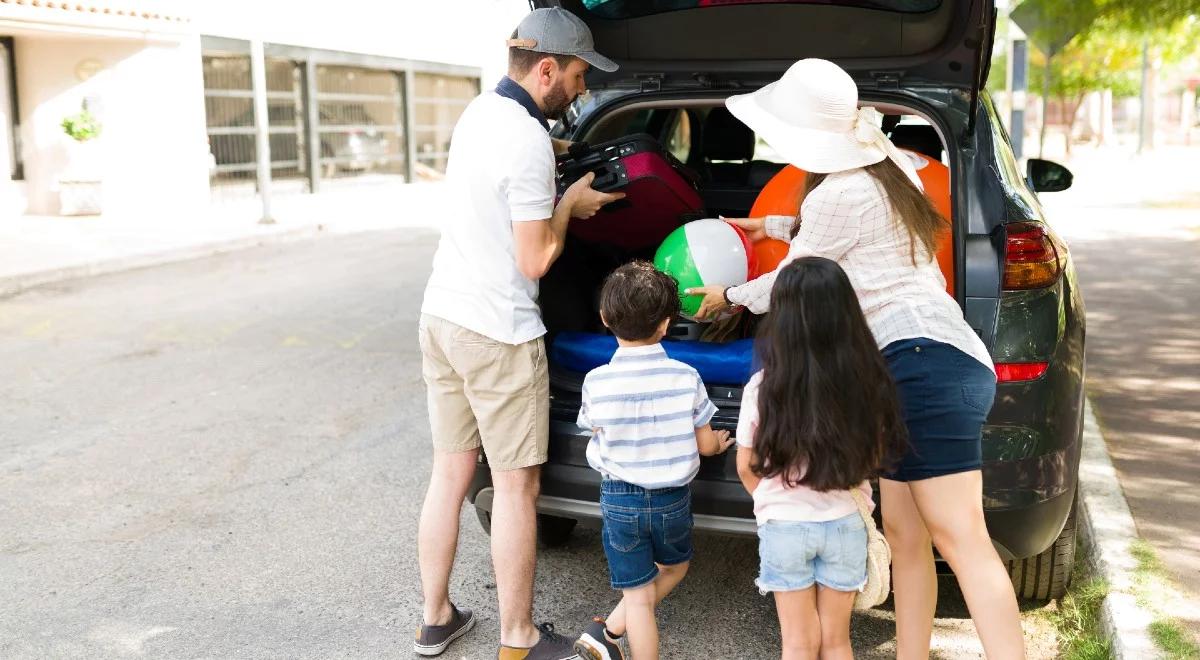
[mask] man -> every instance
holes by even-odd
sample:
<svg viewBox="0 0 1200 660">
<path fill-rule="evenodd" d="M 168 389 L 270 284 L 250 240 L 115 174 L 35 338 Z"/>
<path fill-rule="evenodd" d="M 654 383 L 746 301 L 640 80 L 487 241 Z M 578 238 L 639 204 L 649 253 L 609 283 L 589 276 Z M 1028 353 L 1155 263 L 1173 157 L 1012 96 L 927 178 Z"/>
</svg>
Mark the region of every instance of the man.
<svg viewBox="0 0 1200 660">
<path fill-rule="evenodd" d="M 538 281 L 562 252 L 569 219 L 590 217 L 602 206 L 624 196 L 593 191 L 590 174 L 569 188 L 555 206 L 555 159 L 546 119 L 558 119 L 585 89 L 584 75 L 590 64 L 608 72 L 617 65 L 595 52 L 590 31 L 577 16 L 558 8 L 535 10 L 521 22 L 509 43 L 509 73 L 496 87 L 473 100 L 461 116 L 452 137 L 446 178 L 450 203 L 423 302 L 420 335 L 434 454 L 433 469 L 420 520 L 418 549 L 424 598 L 423 624 L 417 631 L 416 652 L 436 656 L 474 625 L 474 614 L 450 603 L 448 586 L 458 538 L 460 510 L 482 447 L 487 456 L 495 491 L 491 545 L 500 615 L 500 660 L 553 660 L 575 657 L 570 640 L 553 632 L 553 625 L 533 626 L 532 602 L 536 549 L 536 505 L 541 464 L 546 461 L 548 448 L 548 380 L 543 325 L 537 303 Z"/>
</svg>

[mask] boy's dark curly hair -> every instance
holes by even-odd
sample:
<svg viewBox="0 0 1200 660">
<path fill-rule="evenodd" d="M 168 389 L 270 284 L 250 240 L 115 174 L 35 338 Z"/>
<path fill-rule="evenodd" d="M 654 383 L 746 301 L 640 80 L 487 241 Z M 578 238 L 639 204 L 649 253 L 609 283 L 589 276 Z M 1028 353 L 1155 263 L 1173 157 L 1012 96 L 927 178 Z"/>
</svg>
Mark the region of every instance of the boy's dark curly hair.
<svg viewBox="0 0 1200 660">
<path fill-rule="evenodd" d="M 650 262 L 638 260 L 628 263 L 616 269 L 605 279 L 600 298 L 600 310 L 606 325 L 618 338 L 629 341 L 639 341 L 651 338 L 663 320 L 675 317 L 680 312 L 680 301 L 677 282 L 674 278 L 658 270 Z"/>
</svg>

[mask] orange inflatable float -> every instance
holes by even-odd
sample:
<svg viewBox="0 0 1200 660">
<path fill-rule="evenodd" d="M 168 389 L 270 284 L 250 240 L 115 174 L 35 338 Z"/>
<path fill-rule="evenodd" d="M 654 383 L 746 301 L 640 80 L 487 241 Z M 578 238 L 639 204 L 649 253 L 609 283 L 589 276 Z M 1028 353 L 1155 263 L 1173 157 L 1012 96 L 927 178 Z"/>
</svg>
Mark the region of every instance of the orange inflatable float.
<svg viewBox="0 0 1200 660">
<path fill-rule="evenodd" d="M 798 213 L 804 190 L 805 172 L 789 164 L 774 176 L 761 191 L 749 213 L 749 217 L 760 217 L 768 215 L 794 215 Z M 916 160 L 915 165 L 927 195 L 941 215 L 951 218 L 950 176 L 948 168 L 939 162 L 920 154 L 904 150 Z M 760 274 L 772 271 L 786 255 L 789 246 L 783 241 L 768 238 L 755 243 L 753 247 L 757 258 Z M 940 237 L 938 243 L 937 260 L 947 283 L 947 292 L 954 293 L 954 269 L 952 239 L 952 232 L 946 231 Z"/>
</svg>

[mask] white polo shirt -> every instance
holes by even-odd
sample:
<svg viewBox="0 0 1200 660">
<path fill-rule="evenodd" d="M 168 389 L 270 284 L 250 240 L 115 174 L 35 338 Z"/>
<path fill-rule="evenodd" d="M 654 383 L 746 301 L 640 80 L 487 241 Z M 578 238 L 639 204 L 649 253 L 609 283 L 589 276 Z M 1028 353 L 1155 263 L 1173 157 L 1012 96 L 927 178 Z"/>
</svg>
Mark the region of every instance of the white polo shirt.
<svg viewBox="0 0 1200 660">
<path fill-rule="evenodd" d="M 555 203 L 555 159 L 552 144 L 544 126 L 515 101 L 488 90 L 472 101 L 459 119 L 452 137 L 447 165 L 445 214 L 441 221 L 441 235 L 421 311 L 512 346 L 527 342 L 546 334 L 538 305 L 538 283 L 525 277 L 517 268 L 512 223 L 550 219 Z"/>
</svg>

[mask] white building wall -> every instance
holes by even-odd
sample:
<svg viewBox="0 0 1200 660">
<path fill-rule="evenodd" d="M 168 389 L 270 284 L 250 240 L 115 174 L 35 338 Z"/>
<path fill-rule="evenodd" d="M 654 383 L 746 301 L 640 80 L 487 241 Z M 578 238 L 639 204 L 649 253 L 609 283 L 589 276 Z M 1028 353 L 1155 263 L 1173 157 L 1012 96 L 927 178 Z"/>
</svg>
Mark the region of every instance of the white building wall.
<svg viewBox="0 0 1200 660">
<path fill-rule="evenodd" d="M 335 3 L 324 0 L 207 0 L 194 6 L 195 25 L 202 34 L 242 39 L 259 38 L 265 42 L 480 67 L 483 71 L 482 88 L 489 89 L 505 72 L 507 51 L 505 40 L 530 9 L 527 0 L 339 0 Z"/>
<path fill-rule="evenodd" d="M 179 42 L 148 42 L 138 39 L 107 39 L 49 35 L 18 37 L 16 42 L 23 150 L 29 213 L 48 214 L 58 213 L 57 181 L 68 168 L 72 143 L 59 126 L 63 118 L 78 111 L 85 97 L 96 103 L 103 133 L 96 143 L 96 158 L 103 170 L 105 212 L 167 215 L 208 202 L 207 155 L 199 37 L 188 37 Z M 100 71 L 84 81 L 77 72 L 82 62 L 98 62 Z"/>
</svg>

